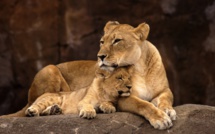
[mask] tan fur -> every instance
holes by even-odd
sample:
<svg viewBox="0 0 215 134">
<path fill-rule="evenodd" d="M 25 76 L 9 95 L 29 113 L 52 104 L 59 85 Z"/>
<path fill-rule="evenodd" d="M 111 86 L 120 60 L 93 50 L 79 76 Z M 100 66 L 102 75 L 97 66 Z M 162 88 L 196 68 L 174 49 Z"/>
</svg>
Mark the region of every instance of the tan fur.
<svg viewBox="0 0 215 134">
<path fill-rule="evenodd" d="M 54 93 L 64 91 L 62 92 L 74 91 L 79 89 L 88 87 L 92 82 L 95 76 L 95 72 L 98 68 L 97 62 L 95 61 L 73 61 L 69 62 L 63 63 L 56 65 L 49 65 L 40 70 L 36 75 L 32 83 L 28 93 L 28 103 L 24 108 L 17 112 L 12 114 L 0 116 L 3 117 L 24 117 L 26 109 L 35 101 L 38 97 L 47 92 L 50 93 Z M 67 88 L 64 87 L 69 87 Z"/>
<path fill-rule="evenodd" d="M 172 126 L 171 120 L 176 120 L 176 115 L 175 111 L 172 107 L 173 101 L 173 96 L 169 88 L 168 82 L 160 54 L 159 53 L 155 46 L 146 40 L 149 32 L 149 28 L 148 24 L 144 23 L 141 24 L 135 28 L 126 24 L 120 24 L 117 22 L 108 22 L 104 29 L 104 35 L 101 39 L 101 46 L 98 55 L 98 62 L 94 61 L 76 61 L 63 63 L 56 66 L 50 65 L 41 70 L 36 76 L 29 91 L 28 100 L 28 105 L 30 105 L 41 95 L 46 92 L 50 92 L 69 91 L 68 86 L 72 92 L 73 91 L 89 86 L 95 77 L 94 72 L 98 67 L 103 68 L 121 66 L 134 65 L 134 71 L 132 75 L 132 93 L 131 97 L 120 99 L 118 105 L 120 110 L 135 113 L 145 117 L 156 129 L 165 129 Z M 16 114 L 11 115 L 13 116 L 24 116 L 25 108 Z"/>
<path fill-rule="evenodd" d="M 119 97 L 124 97 L 130 95 L 131 81 L 129 72 L 130 66 L 125 68 L 119 68 L 114 71 L 110 71 L 101 69 L 96 70 L 96 76 L 93 81 L 89 88 L 84 88 L 76 91 L 70 92 L 50 93 L 46 93 L 37 98 L 35 102 L 26 110 L 25 114 L 28 116 L 51 115 L 56 114 L 74 114 L 79 113 L 80 116 L 86 118 L 94 118 L 96 115 L 96 111 L 100 110 L 105 113 L 111 113 L 116 111 L 114 106 L 117 101 Z"/>
<path fill-rule="evenodd" d="M 168 128 L 172 126 L 172 120 L 176 120 L 176 115 L 175 111 L 172 107 L 173 100 L 173 96 L 169 88 L 168 82 L 165 70 L 162 62 L 161 57 L 157 49 L 150 42 L 146 40 L 149 32 L 149 28 L 148 24 L 144 23 L 140 24 L 136 29 L 131 26 L 126 24 L 118 24 L 114 22 L 108 22 L 104 29 L 105 33 L 101 40 L 101 47 L 98 53 L 98 64 L 101 66 L 124 66 L 134 64 L 134 71 L 132 77 L 132 93 L 131 97 L 120 99 L 118 103 L 120 111 L 126 111 L 138 114 L 145 117 L 155 128 L 160 129 L 164 129 Z"/>
</svg>

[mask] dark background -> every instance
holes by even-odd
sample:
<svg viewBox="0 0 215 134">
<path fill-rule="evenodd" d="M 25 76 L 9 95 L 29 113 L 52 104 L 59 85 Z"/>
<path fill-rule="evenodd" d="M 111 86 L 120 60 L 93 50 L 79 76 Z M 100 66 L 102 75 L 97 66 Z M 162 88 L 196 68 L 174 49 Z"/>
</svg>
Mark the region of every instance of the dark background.
<svg viewBox="0 0 215 134">
<path fill-rule="evenodd" d="M 43 67 L 49 64 L 56 64 L 67 61 L 76 60 L 85 60 L 92 59 L 96 60 L 96 55 L 99 49 L 99 40 L 103 33 L 103 27 L 108 20 L 116 20 L 122 23 L 127 23 L 136 26 L 143 22 L 147 22 L 150 26 L 151 30 L 148 38 L 159 50 L 166 68 L 170 85 L 175 97 L 175 105 L 179 105 L 187 103 L 203 104 L 215 106 L 215 0 L 1 0 L 0 3 L 0 94 L 0 114 L 5 114 L 17 111 L 27 103 L 27 93 L 31 83 L 36 73 Z"/>
</svg>

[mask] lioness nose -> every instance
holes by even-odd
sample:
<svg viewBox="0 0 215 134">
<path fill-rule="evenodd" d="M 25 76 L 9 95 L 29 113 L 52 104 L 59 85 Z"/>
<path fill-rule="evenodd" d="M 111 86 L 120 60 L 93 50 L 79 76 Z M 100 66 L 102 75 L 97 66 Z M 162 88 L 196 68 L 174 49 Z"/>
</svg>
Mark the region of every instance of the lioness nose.
<svg viewBox="0 0 215 134">
<path fill-rule="evenodd" d="M 125 86 L 129 89 L 131 89 L 133 87 L 129 85 Z"/>
<path fill-rule="evenodd" d="M 107 55 L 98 55 L 98 59 L 99 58 L 103 61 L 106 56 Z"/>
</svg>

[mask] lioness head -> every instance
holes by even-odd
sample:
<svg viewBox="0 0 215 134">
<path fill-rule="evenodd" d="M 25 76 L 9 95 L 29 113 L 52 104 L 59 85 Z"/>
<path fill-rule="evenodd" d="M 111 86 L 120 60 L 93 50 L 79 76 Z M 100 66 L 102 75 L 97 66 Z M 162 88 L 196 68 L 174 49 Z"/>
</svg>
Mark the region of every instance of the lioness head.
<svg viewBox="0 0 215 134">
<path fill-rule="evenodd" d="M 101 79 L 100 84 L 101 89 L 105 91 L 106 93 L 107 94 L 113 97 L 124 96 L 129 96 L 131 91 L 132 86 L 131 81 L 131 67 L 119 67 L 121 68 L 117 68 L 113 71 L 109 71 L 105 69 L 98 69 L 96 72 L 96 74 L 97 78 Z"/>
<path fill-rule="evenodd" d="M 98 62 L 100 67 L 105 66 L 111 67 L 124 66 L 131 65 L 138 61 L 141 56 L 141 47 L 142 43 L 146 40 L 147 37 L 149 32 L 149 28 L 148 24 L 144 23 L 140 24 L 139 26 L 135 28 L 129 25 L 125 24 L 119 24 L 118 22 L 114 21 L 110 21 L 105 25 L 104 30 L 104 34 L 100 41 L 100 49 L 97 55 L 98 57 Z"/>
</svg>

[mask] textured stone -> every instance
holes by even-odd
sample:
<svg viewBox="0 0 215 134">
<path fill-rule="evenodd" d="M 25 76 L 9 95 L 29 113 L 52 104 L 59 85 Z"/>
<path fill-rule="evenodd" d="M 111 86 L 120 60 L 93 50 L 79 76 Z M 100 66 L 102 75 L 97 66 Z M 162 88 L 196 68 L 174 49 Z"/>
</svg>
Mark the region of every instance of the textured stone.
<svg viewBox="0 0 215 134">
<path fill-rule="evenodd" d="M 102 134 L 106 133 L 117 134 L 132 134 L 130 133 L 138 134 L 142 133 L 147 134 L 167 134 L 165 133 L 172 134 L 183 134 L 187 133 L 200 134 L 213 134 L 215 131 L 215 107 L 206 106 L 198 105 L 183 105 L 175 108 L 178 114 L 176 122 L 174 120 L 174 125 L 171 129 L 167 130 L 157 130 L 152 127 L 144 118 L 129 113 L 119 112 L 111 114 L 98 114 L 96 118 L 90 120 L 79 118 L 78 115 L 63 115 L 40 117 L 24 117 L 16 118 L 18 117 L 8 118 L 0 118 L 0 133 L 20 134 L 25 133 L 25 134 L 29 133 L 33 133 L 35 134 L 39 133 L 54 134 L 66 134 L 70 133 L 83 134 Z"/>
<path fill-rule="evenodd" d="M 190 103 L 205 104 L 215 106 L 215 54 L 214 43 L 215 27 L 214 12 L 215 0 L 196 1 L 190 0 L 163 0 L 159 1 L 155 0 L 119 0 L 115 1 L 105 0 L 51 0 L 42 0 L 0 0 L 0 61 L 1 65 L 0 78 L 0 114 L 4 114 L 14 112 L 20 109 L 26 104 L 27 98 L 27 91 L 37 71 L 41 68 L 48 64 L 56 64 L 62 62 L 73 60 L 96 60 L 96 55 L 99 49 L 99 40 L 102 35 L 104 25 L 109 20 L 116 20 L 122 23 L 127 23 L 136 26 L 140 23 L 147 22 L 150 26 L 149 40 L 158 48 L 162 56 L 169 80 L 170 85 L 175 97 L 175 105 Z"/>
<path fill-rule="evenodd" d="M 9 1 L 4 0 L 0 2 L 0 7 L 2 7 L 0 13 L 0 20 L 2 23 L 0 27 L 0 61 L 1 65 L 0 78 L 0 93 L 1 98 L 0 107 L 0 115 L 9 112 L 13 112 L 21 107 L 26 103 L 27 97 L 28 89 L 33 79 L 36 72 L 46 65 L 51 63 L 55 64 L 59 62 L 59 50 L 58 46 L 59 38 L 64 35 L 58 33 L 62 30 L 59 29 L 60 25 L 60 19 L 58 11 L 60 9 L 59 0 L 54 0 L 51 2 L 48 0 L 41 1 L 39 0 L 31 0 Z"/>
</svg>

